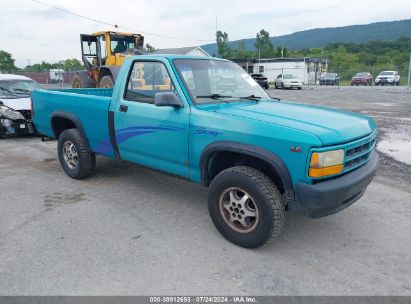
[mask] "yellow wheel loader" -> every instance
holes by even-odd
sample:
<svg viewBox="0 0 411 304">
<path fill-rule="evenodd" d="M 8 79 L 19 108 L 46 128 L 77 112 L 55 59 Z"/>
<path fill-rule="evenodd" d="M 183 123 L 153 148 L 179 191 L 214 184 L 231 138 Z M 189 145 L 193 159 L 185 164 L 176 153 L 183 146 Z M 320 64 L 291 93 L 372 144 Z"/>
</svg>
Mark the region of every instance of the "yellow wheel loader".
<svg viewBox="0 0 411 304">
<path fill-rule="evenodd" d="M 77 72 L 72 83 L 72 88 L 96 88 L 94 87 L 108 88 L 113 87 L 119 70 L 127 55 L 139 55 L 143 54 L 144 38 L 142 35 L 134 33 L 114 32 L 106 31 L 104 32 L 98 32 L 90 35 L 86 34 L 80 34 L 82 57 L 83 62 L 87 70 Z"/>
</svg>

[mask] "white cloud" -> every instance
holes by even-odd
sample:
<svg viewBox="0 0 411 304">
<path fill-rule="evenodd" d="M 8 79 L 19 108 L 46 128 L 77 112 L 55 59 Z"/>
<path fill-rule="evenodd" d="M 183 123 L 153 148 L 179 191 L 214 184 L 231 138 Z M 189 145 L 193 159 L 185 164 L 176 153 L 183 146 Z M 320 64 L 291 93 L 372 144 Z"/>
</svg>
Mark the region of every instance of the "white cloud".
<svg viewBox="0 0 411 304">
<path fill-rule="evenodd" d="M 331 27 L 410 18 L 411 6 L 409 0 L 397 0 L 389 3 L 385 1 L 373 0 L 355 1 L 351 0 L 283 1 L 231 1 L 211 0 L 207 1 L 185 0 L 172 1 L 162 0 L 126 0 L 114 2 L 110 0 L 91 0 L 87 1 L 77 0 L 41 0 L 52 5 L 94 18 L 143 32 L 147 42 L 158 48 L 198 45 L 206 43 L 197 41 L 203 39 L 214 40 L 215 16 L 218 16 L 219 29 L 227 31 L 231 40 L 252 37 L 262 28 L 268 30 L 272 36 L 287 34 L 297 31 L 321 27 Z M 79 37 L 80 33 L 91 33 L 98 30 L 113 29 L 95 22 L 67 14 L 41 5 L 30 0 L 17 0 L 2 6 L 1 13 L 2 44 L 0 48 L 13 54 L 18 66 L 25 66 L 30 59 L 33 64 L 42 60 L 53 62 L 67 58 L 80 58 L 80 48 Z M 185 37 L 193 41 L 159 37 L 148 33 L 156 33 L 166 36 Z"/>
</svg>

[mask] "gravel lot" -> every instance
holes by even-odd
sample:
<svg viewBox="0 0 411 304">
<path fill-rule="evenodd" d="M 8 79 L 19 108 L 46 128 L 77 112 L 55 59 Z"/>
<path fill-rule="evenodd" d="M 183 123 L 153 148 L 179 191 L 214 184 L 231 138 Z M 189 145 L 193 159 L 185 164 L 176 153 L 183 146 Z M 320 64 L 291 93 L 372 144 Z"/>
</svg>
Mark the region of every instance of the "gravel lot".
<svg viewBox="0 0 411 304">
<path fill-rule="evenodd" d="M 285 229 L 280 239 L 256 250 L 246 250 L 224 240 L 215 229 L 208 215 L 206 204 L 206 189 L 194 184 L 131 164 L 116 162 L 99 156 L 96 173 L 85 181 L 70 180 L 61 170 L 57 159 L 56 142 L 42 143 L 37 137 L 0 140 L 0 295 L 159 295 L 211 295 L 411 295 L 411 166 L 383 154 L 379 172 L 363 198 L 351 207 L 335 215 L 320 219 L 312 220 L 288 213 Z M 387 152 L 400 159 L 395 151 L 407 149 L 407 135 L 397 139 L 398 134 L 411 134 L 411 91 L 394 88 L 316 88 L 299 91 L 270 90 L 270 94 L 285 99 L 330 106 L 366 114 L 376 118 L 380 131 L 379 140 L 388 142 Z M 403 143 L 400 150 L 396 145 L 399 140 Z"/>
</svg>

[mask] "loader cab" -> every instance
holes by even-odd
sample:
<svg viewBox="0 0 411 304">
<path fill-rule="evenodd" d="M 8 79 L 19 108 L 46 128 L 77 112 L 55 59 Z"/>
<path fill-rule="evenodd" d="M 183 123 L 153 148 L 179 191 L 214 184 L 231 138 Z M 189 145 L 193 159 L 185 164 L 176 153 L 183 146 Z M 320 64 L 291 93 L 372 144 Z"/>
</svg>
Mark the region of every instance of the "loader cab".
<svg viewBox="0 0 411 304">
<path fill-rule="evenodd" d="M 99 32 L 89 35 L 85 34 L 81 34 L 82 55 L 84 63 L 87 67 L 89 69 L 93 67 L 108 66 L 117 66 L 123 63 L 127 53 L 135 54 L 134 53 L 142 50 L 144 45 L 144 37 L 139 34 L 112 32 Z"/>
</svg>

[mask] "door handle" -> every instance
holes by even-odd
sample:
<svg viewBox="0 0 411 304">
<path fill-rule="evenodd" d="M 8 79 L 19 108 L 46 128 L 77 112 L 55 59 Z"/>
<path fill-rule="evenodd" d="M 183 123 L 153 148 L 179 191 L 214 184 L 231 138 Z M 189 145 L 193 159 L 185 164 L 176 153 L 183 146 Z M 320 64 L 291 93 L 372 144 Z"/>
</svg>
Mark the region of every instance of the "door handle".
<svg viewBox="0 0 411 304">
<path fill-rule="evenodd" d="M 120 105 L 119 110 L 121 112 L 127 112 L 128 110 L 128 106 L 124 105 Z"/>
</svg>

